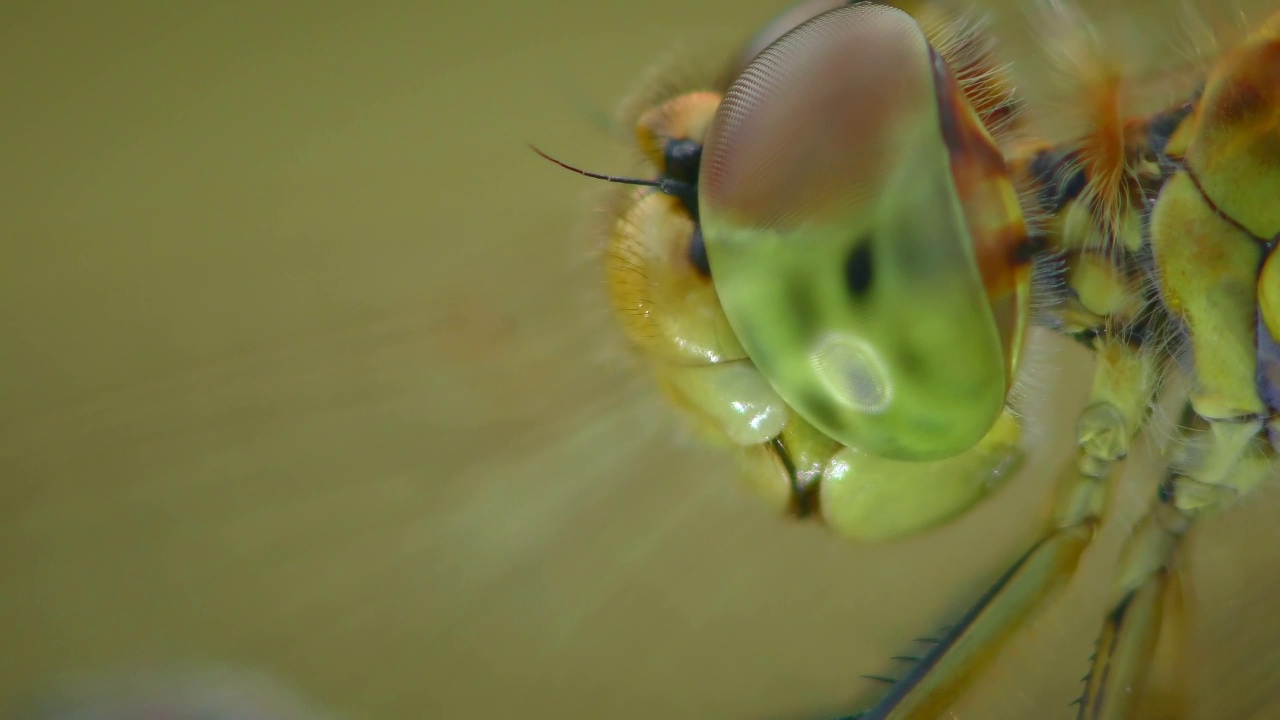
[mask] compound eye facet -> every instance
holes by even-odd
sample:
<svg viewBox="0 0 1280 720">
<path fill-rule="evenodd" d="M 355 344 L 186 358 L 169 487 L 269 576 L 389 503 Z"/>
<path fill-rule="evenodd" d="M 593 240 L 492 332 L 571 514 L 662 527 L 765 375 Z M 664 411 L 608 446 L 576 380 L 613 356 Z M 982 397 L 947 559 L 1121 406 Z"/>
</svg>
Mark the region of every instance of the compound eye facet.
<svg viewBox="0 0 1280 720">
<path fill-rule="evenodd" d="M 886 178 L 902 140 L 914 133 L 905 123 L 918 124 L 936 113 L 929 47 L 914 19 L 897 9 L 866 4 L 839 8 L 802 23 L 757 57 L 733 84 L 719 107 L 705 143 L 700 191 L 704 205 L 732 212 L 736 218 L 758 227 L 785 227 L 833 216 L 870 201 Z"/>
<path fill-rule="evenodd" d="M 766 25 L 742 47 L 729 66 L 730 77 L 735 78 L 743 72 L 747 66 L 756 56 L 784 34 L 802 23 L 825 12 L 835 9 L 847 4 L 847 0 L 798 0 Z"/>
<path fill-rule="evenodd" d="M 916 22 L 902 10 L 861 3 L 829 11 L 798 26 L 757 56 L 727 91 L 706 138 L 700 171 L 699 202 L 706 249 L 724 311 L 748 354 L 788 403 L 823 431 L 844 444 L 898 459 L 934 459 L 962 452 L 984 436 L 1002 409 L 1007 381 L 1001 341 L 979 272 L 950 165 L 947 109 L 940 104 L 939 60 Z"/>
</svg>

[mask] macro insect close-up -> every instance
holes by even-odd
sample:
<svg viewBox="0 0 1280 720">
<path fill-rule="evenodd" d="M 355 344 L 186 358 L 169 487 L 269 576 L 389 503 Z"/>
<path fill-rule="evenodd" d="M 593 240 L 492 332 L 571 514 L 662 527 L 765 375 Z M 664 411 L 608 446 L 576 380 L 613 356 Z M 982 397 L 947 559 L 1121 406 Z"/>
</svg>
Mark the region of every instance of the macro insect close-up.
<svg viewBox="0 0 1280 720">
<path fill-rule="evenodd" d="M 1071 429 L 1075 452 L 1057 467 L 1040 529 L 986 590 L 885 668 L 866 669 L 886 690 L 851 718 L 942 718 L 1009 642 L 1062 594 L 1108 517 L 1125 462 L 1140 437 L 1154 444 L 1154 479 L 1112 562 L 1091 656 L 1078 658 L 1085 675 L 1072 708 L 1038 718 L 1226 717 L 1178 683 L 1196 651 L 1177 637 L 1185 620 L 1182 555 L 1199 522 L 1246 502 L 1280 474 L 1280 185 L 1280 14 L 1241 12 L 1221 28 L 1184 5 L 1184 53 L 1150 73 L 1125 65 L 1085 15 L 1063 3 L 1044 3 L 1033 12 L 1044 61 L 1058 74 L 1059 105 L 1025 94 L 978 10 L 928 3 L 827 2 L 797 3 L 752 38 L 713 81 L 667 85 L 633 102 L 628 117 L 648 172 L 631 177 L 567 168 L 620 186 L 598 234 L 613 316 L 667 397 L 712 442 L 733 450 L 744 482 L 784 515 L 816 521 L 855 543 L 889 541 L 930 530 L 964 515 L 1027 470 L 1023 427 L 1037 420 L 1025 401 L 1053 382 L 1052 370 L 1036 366 L 1035 345 L 1052 333 L 1086 349 L 1092 379 Z M 1163 692 L 1150 692 L 1158 657 L 1171 658 Z"/>
<path fill-rule="evenodd" d="M 1274 720 L 1280 716 L 1279 388 L 1280 5 L 1274 0 L 913 0 L 847 3 L 836 0 L 551 0 L 539 3 L 11 1 L 0 3 L 0 530 L 0 717 L 4 720 L 410 720 L 516 718 L 523 720 Z"/>
</svg>

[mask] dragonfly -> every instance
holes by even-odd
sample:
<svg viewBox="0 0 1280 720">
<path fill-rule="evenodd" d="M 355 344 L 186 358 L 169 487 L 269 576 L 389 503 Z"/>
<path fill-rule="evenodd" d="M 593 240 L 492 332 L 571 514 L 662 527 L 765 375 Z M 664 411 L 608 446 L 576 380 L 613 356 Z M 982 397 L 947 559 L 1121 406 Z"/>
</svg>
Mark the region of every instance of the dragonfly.
<svg viewBox="0 0 1280 720">
<path fill-rule="evenodd" d="M 918 534 L 962 515 L 1025 469 L 1019 391 L 1030 328 L 1045 327 L 1089 349 L 1095 365 L 1087 402 L 1075 423 L 1075 456 L 1057 473 L 1054 499 L 1038 539 L 892 682 L 876 704 L 848 717 L 863 720 L 931 720 L 942 716 L 1012 638 L 1061 594 L 1108 514 L 1109 493 L 1135 442 L 1151 429 L 1161 407 L 1175 407 L 1174 437 L 1161 448 L 1163 473 L 1143 515 L 1130 529 L 1113 573 L 1112 593 L 1074 712 L 1082 720 L 1135 718 L 1162 632 L 1182 541 L 1195 523 L 1240 501 L 1280 475 L 1280 166 L 1280 10 L 1205 55 L 1186 87 L 1148 111 L 1130 112 L 1123 100 L 1136 83 L 1110 58 L 1083 14 L 1062 2 L 1045 3 L 1053 60 L 1074 89 L 1080 127 L 1058 138 L 1028 131 L 1036 111 L 1019 91 L 985 23 L 935 2 L 872 3 L 807 0 L 785 10 L 742 46 L 719 81 L 656 98 L 632 117 L 635 143 L 649 164 L 649 177 L 629 178 L 569 169 L 626 186 L 604 237 L 604 270 L 616 324 L 648 363 L 658 387 L 708 435 L 738 454 L 743 480 L 773 506 L 858 541 L 882 541 Z"/>
</svg>

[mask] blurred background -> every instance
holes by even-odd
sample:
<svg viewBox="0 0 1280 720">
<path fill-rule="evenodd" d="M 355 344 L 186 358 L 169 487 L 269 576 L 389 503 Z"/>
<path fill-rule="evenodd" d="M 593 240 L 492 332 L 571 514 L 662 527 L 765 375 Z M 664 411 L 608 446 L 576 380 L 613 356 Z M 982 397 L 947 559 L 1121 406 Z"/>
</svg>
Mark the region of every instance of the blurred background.
<svg viewBox="0 0 1280 720">
<path fill-rule="evenodd" d="M 535 157 L 527 142 L 589 169 L 625 173 L 638 168 L 624 128 L 610 127 L 613 109 L 665 55 L 676 72 L 706 73 L 782 6 L 780 1 L 600 3 L 64 2 L 9 1 L 0 6 L 0 656 L 0 712 L 30 718 L 30 702 L 104 674 L 225 667 L 263 673 L 336 717 L 810 719 L 857 708 L 881 689 L 860 674 L 889 674 L 916 637 L 952 620 L 1032 538 L 1053 468 L 1070 457 L 1070 431 L 1089 369 L 1084 353 L 1043 337 L 1030 474 L 951 526 L 900 543 L 863 547 L 773 516 L 738 485 L 727 459 L 687 439 L 609 323 L 593 249 L 607 190 Z M 1200 718 L 1280 718 L 1276 496 L 1271 488 L 1196 530 L 1187 557 L 1192 691 Z M 1117 514 L 1066 597 L 1022 636 L 955 711 L 963 718 L 1066 718 L 1091 650 L 1118 536 L 1150 496 L 1151 452 L 1141 448 L 1116 493 Z M 1179 22 L 1151 3 L 1109 3 L 1104 17 L 1128 26 Z M 998 16 L 1014 57 L 1026 46 L 1023 14 Z"/>
</svg>

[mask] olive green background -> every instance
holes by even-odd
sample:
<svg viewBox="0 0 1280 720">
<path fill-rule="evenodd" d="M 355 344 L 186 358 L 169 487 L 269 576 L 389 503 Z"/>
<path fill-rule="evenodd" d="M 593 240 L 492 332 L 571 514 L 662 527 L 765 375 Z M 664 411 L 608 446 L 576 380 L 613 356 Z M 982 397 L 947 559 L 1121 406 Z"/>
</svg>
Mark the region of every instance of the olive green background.
<svg viewBox="0 0 1280 720">
<path fill-rule="evenodd" d="M 347 718 L 813 718 L 853 707 L 879 690 L 860 674 L 888 673 L 913 638 L 954 617 L 1032 536 L 1052 468 L 1069 458 L 1070 430 L 1089 368 L 1083 352 L 1054 343 L 1035 360 L 1038 430 L 1030 475 L 949 528 L 888 546 L 860 546 L 771 516 L 737 485 L 726 459 L 686 438 L 608 322 L 593 247 L 606 192 L 533 156 L 527 142 L 599 171 L 635 171 L 625 132 L 606 125 L 615 104 L 670 50 L 676 70 L 711 68 L 779 6 L 766 0 L 723 2 L 23 2 L 0 5 L 0 697 L 0 711 L 77 671 L 212 663 L 259 667 Z M 1197 531 L 1190 556 L 1195 595 L 1191 675 L 1204 718 L 1276 717 L 1280 626 L 1275 620 L 1277 496 L 1270 490 Z M 1023 635 L 959 709 L 961 718 L 1065 717 L 1092 642 L 1120 527 L 1110 527 L 1065 601 Z M 1115 497 L 1125 524 L 1149 496 L 1150 451 L 1142 448 Z"/>
</svg>

